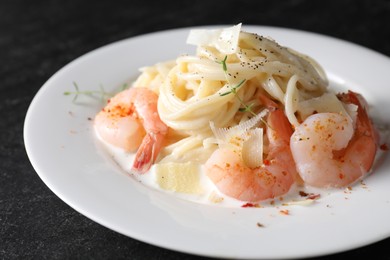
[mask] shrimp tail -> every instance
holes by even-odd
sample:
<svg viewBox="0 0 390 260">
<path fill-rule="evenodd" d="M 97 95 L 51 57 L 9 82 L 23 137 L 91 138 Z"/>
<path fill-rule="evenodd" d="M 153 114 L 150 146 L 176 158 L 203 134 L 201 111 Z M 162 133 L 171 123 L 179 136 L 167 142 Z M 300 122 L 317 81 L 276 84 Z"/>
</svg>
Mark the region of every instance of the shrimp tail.
<svg viewBox="0 0 390 260">
<path fill-rule="evenodd" d="M 268 131 L 272 132 L 276 129 L 278 129 L 277 137 L 278 135 L 278 140 L 274 140 L 275 145 L 284 147 L 285 144 L 289 145 L 290 141 L 290 138 L 293 133 L 293 129 L 286 116 L 284 112 L 277 103 L 272 100 L 263 93 L 260 97 L 261 102 L 267 107 L 270 112 L 268 116 L 267 121 Z M 271 135 L 270 138 L 273 139 L 275 135 Z"/>
<path fill-rule="evenodd" d="M 271 112 L 275 110 L 279 109 L 279 105 L 264 94 L 261 94 L 259 97 L 260 100 Z"/>
<path fill-rule="evenodd" d="M 350 91 L 348 93 L 340 94 L 339 99 L 345 103 L 350 103 L 356 105 L 358 108 L 358 115 L 356 125 L 356 130 L 353 138 L 350 143 L 351 148 L 350 153 L 352 154 L 363 151 L 369 156 L 365 156 L 361 161 L 362 170 L 362 175 L 363 175 L 370 170 L 374 162 L 376 151 L 379 144 L 379 133 L 375 127 L 373 123 L 369 117 L 367 112 L 368 106 L 366 101 L 360 94 Z"/>
<path fill-rule="evenodd" d="M 380 137 L 379 138 L 379 133 L 373 124 L 369 117 L 367 112 L 368 106 L 366 101 L 361 95 L 357 93 L 352 91 L 348 91 L 348 93 L 342 93 L 338 94 L 338 98 L 343 102 L 349 104 L 353 104 L 357 106 L 358 108 L 358 114 L 359 116 L 357 122 L 357 127 L 359 132 L 364 133 L 364 135 L 369 136 L 373 135 L 372 138 L 374 139 L 376 146 L 377 144 L 378 146 Z"/>
<path fill-rule="evenodd" d="M 136 154 L 135 159 L 133 163 L 132 170 L 133 171 L 137 173 L 142 174 L 148 171 L 155 160 L 160 150 L 161 146 L 161 139 L 156 136 L 160 134 L 151 133 L 148 133 L 144 138 Z"/>
</svg>

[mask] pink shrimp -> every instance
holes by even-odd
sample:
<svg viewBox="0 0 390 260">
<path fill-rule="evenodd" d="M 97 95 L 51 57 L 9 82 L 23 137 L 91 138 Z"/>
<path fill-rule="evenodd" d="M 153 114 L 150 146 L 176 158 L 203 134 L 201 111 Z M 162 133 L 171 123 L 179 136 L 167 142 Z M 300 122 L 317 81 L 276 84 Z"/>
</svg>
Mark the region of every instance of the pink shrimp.
<svg viewBox="0 0 390 260">
<path fill-rule="evenodd" d="M 294 182 L 297 175 L 294 163 L 289 146 L 289 142 L 292 131 L 291 126 L 284 113 L 275 103 L 262 96 L 262 101 L 266 103 L 270 110 L 267 120 L 267 135 L 269 142 L 268 153 L 262 166 L 255 168 L 250 168 L 245 165 L 241 157 L 233 151 L 221 148 L 216 150 L 208 160 L 205 165 L 207 175 L 213 182 L 217 186 L 218 190 L 224 194 L 242 201 L 256 202 L 285 194 Z"/>
<path fill-rule="evenodd" d="M 161 148 L 169 127 L 167 127 L 160 119 L 157 109 L 158 96 L 152 91 L 146 88 L 130 88 L 119 93 L 109 100 L 108 104 L 96 115 L 94 124 L 97 132 L 102 139 L 109 143 L 126 151 L 131 152 L 137 150 L 132 168 L 135 172 L 142 173 L 147 172 L 155 160 Z"/>
<path fill-rule="evenodd" d="M 291 138 L 290 146 L 297 168 L 299 174 L 304 182 L 312 186 L 323 187 L 344 187 L 352 183 L 365 175 L 371 168 L 374 160 L 377 148 L 377 133 L 367 114 L 364 101 L 361 96 L 351 91 L 347 93 L 339 95 L 339 99 L 346 104 L 355 104 L 358 108 L 355 129 L 353 124 L 352 119 L 347 116 L 336 113 L 322 113 L 311 115 L 299 126 L 295 130 Z"/>
</svg>

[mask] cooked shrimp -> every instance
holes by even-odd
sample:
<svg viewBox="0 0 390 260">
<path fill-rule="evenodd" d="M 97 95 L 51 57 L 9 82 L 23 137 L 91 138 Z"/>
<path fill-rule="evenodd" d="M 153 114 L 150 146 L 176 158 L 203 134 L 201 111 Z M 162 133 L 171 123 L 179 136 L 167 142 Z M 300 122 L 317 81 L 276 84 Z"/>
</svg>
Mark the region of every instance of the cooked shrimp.
<svg viewBox="0 0 390 260">
<path fill-rule="evenodd" d="M 294 162 L 290 150 L 289 143 L 292 130 L 290 125 L 283 111 L 278 108 L 276 104 L 269 100 L 265 103 L 271 108 L 267 120 L 267 135 L 269 142 L 268 153 L 262 166 L 255 168 L 250 168 L 245 165 L 241 157 L 231 150 L 219 148 L 214 152 L 205 165 L 207 175 L 217 187 L 220 192 L 236 199 L 244 201 L 256 202 L 282 195 L 288 192 L 295 179 L 296 174 Z"/>
<path fill-rule="evenodd" d="M 358 107 L 355 128 L 351 117 L 336 113 L 320 113 L 309 116 L 301 125 L 297 127 L 291 138 L 290 146 L 296 165 L 299 174 L 305 183 L 318 187 L 344 187 L 352 183 L 366 174 L 372 166 L 375 157 L 377 146 L 377 133 L 367 114 L 364 102 L 360 96 L 352 92 L 339 95 L 339 99 L 346 104 L 353 104 Z"/>
<path fill-rule="evenodd" d="M 168 128 L 161 120 L 157 111 L 157 106 L 158 96 L 152 91 L 146 88 L 130 88 L 119 93 L 109 100 L 108 104 L 95 116 L 95 128 L 100 137 L 107 142 L 126 151 L 131 152 L 137 151 L 134 162 L 132 167 L 135 172 L 142 173 L 146 172 L 151 167 L 159 152 L 168 130 Z"/>
</svg>

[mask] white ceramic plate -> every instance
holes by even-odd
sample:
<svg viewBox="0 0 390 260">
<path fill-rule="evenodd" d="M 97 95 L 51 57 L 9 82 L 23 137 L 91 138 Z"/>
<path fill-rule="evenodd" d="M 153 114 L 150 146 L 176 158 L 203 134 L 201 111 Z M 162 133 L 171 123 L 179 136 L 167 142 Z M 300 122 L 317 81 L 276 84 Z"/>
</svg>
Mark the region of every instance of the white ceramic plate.
<svg viewBox="0 0 390 260">
<path fill-rule="evenodd" d="M 170 195 L 145 187 L 120 170 L 98 145 L 94 138 L 91 119 L 103 105 L 97 100 L 80 97 L 77 104 L 72 103 L 72 97 L 62 95 L 66 91 L 73 90 L 73 80 L 84 90 L 98 89 L 101 84 L 109 91 L 136 77 L 140 67 L 175 58 L 182 53 L 194 53 L 194 47 L 184 44 L 190 29 L 186 28 L 149 34 L 117 42 L 88 53 L 67 65 L 48 80 L 36 95 L 27 113 L 24 131 L 26 149 L 33 166 L 46 185 L 59 197 L 73 208 L 96 222 L 120 233 L 147 243 L 183 252 L 214 257 L 243 258 L 291 258 L 316 256 L 344 251 L 372 243 L 390 237 L 390 159 L 384 159 L 379 162 L 374 173 L 364 181 L 366 185 L 358 184 L 350 191 L 331 192 L 310 206 L 268 206 L 264 208 L 226 208 L 202 205 L 178 199 Z M 333 85 L 361 92 L 373 106 L 378 118 L 385 122 L 390 122 L 389 82 L 387 77 L 390 70 L 390 60 L 385 56 L 350 43 L 312 33 L 278 28 L 254 26 L 243 26 L 244 30 L 272 37 L 282 45 L 288 46 L 311 56 L 323 65 Z M 281 214 L 280 210 L 290 210 L 288 215 Z"/>
</svg>

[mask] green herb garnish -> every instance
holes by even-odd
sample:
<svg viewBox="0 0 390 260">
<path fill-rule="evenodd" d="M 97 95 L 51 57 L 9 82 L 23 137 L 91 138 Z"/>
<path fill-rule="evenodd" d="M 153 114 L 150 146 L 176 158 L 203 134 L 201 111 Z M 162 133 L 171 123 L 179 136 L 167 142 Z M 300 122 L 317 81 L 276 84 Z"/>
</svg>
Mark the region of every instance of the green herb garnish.
<svg viewBox="0 0 390 260">
<path fill-rule="evenodd" d="M 237 92 L 237 89 L 247 80 L 245 79 L 244 79 L 235 86 L 230 89 L 232 90 L 222 93 L 220 93 L 220 96 L 224 96 L 230 94 L 235 94 L 236 96 Z"/>
<path fill-rule="evenodd" d="M 221 96 L 225 96 L 230 94 L 234 94 L 235 96 L 239 101 L 243 107 L 238 110 L 241 112 L 249 112 L 254 115 L 257 115 L 253 112 L 252 108 L 254 104 L 246 105 L 242 99 L 239 96 L 237 92 L 237 89 L 243 85 L 246 81 L 246 79 L 243 79 L 236 85 L 232 87 L 231 88 L 229 91 L 222 93 L 218 94 Z M 227 63 L 226 65 L 227 58 L 227 54 L 222 61 L 216 61 L 217 63 L 222 65 L 222 68 L 224 72 L 226 80 L 230 87 L 230 83 L 229 81 Z"/>
<path fill-rule="evenodd" d="M 115 95 L 117 93 L 111 92 L 106 92 L 104 89 L 103 85 L 101 85 L 99 86 L 99 90 L 92 91 L 86 90 L 88 91 L 81 91 L 79 88 L 77 83 L 75 82 L 73 82 L 73 86 L 74 84 L 75 91 L 66 91 L 62 94 L 67 95 L 74 95 L 72 102 L 76 102 L 77 99 L 79 95 L 85 95 L 96 98 L 97 97 L 103 102 L 108 99 Z M 122 91 L 128 87 L 128 83 L 124 83 L 120 89 L 120 91 Z"/>
<path fill-rule="evenodd" d="M 254 104 L 255 103 L 250 103 L 252 104 L 246 105 L 244 103 L 244 107 L 239 109 L 240 112 L 251 112 L 253 114 L 252 108 Z"/>
<path fill-rule="evenodd" d="M 222 64 L 223 71 L 224 71 L 226 75 L 227 71 L 227 64 L 226 66 L 227 54 L 222 61 L 216 61 L 218 64 Z"/>
</svg>

